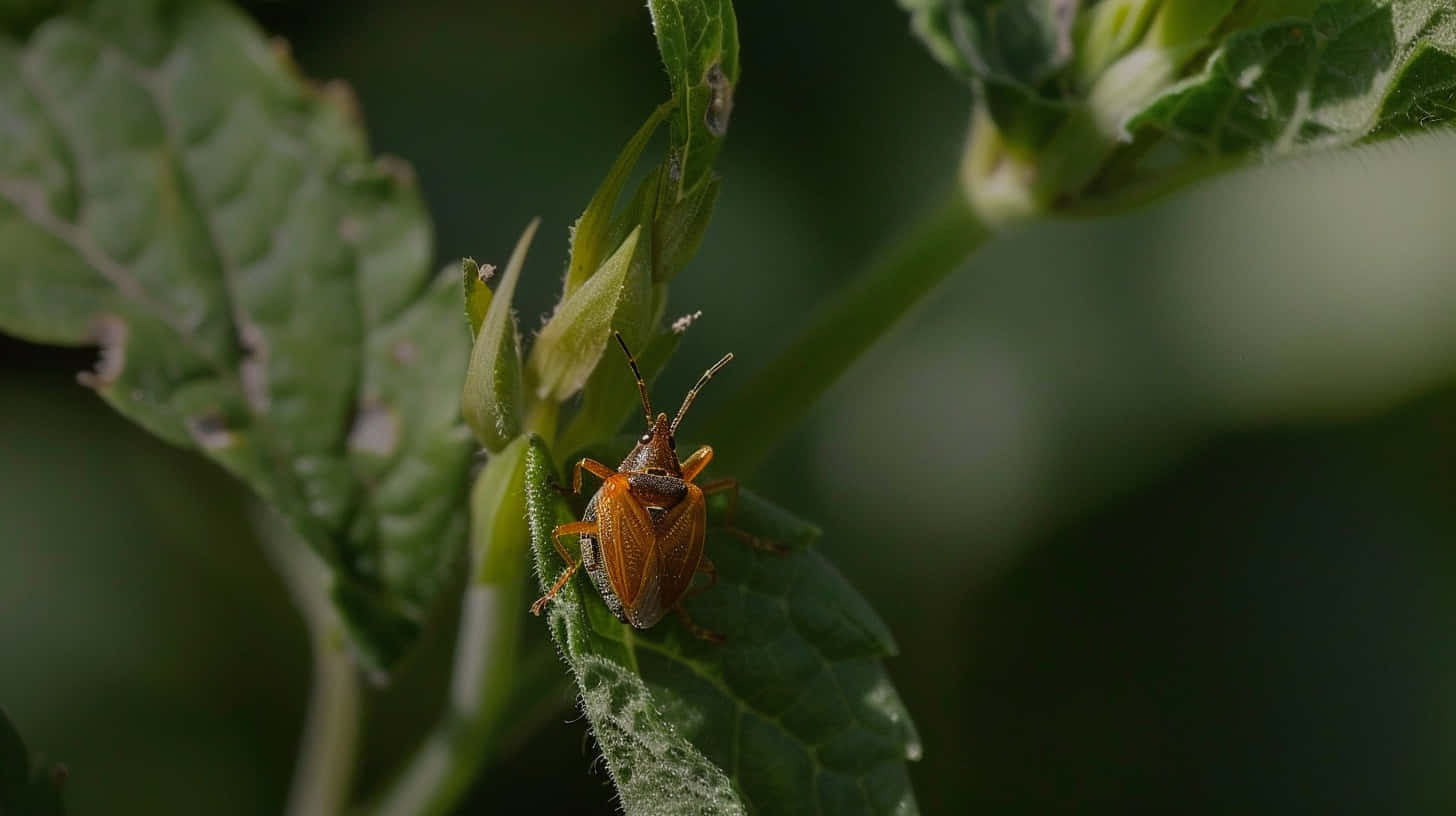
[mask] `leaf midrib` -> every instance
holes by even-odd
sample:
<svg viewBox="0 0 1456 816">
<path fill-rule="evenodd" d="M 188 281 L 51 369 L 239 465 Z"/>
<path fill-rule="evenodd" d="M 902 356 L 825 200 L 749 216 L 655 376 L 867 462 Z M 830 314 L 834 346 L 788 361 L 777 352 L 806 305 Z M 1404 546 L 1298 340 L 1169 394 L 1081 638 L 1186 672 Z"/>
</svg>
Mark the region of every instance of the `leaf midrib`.
<svg viewBox="0 0 1456 816">
<path fill-rule="evenodd" d="M 228 336 L 238 360 L 224 362 L 197 340 L 196 333 L 155 298 L 130 267 L 95 244 L 80 224 L 66 220 L 53 210 L 36 184 L 22 179 L 0 179 L 0 193 L 31 223 L 71 248 L 122 296 L 176 334 L 181 344 L 238 396 L 248 412 L 250 425 L 263 432 L 254 434 L 270 466 L 270 475 L 293 496 L 301 494 L 297 478 L 288 464 L 294 453 L 272 430 L 265 407 L 256 406 L 232 361 L 240 364 L 244 356 L 252 353 L 239 332 L 251 323 L 237 290 L 239 269 L 221 239 L 215 213 L 186 158 L 190 146 L 182 134 L 180 123 L 162 87 L 168 67 L 177 52 L 175 40 L 170 42 L 157 71 L 142 65 L 96 27 L 72 20 L 72 24 L 98 44 L 98 63 L 109 62 L 121 68 L 145 93 L 163 125 L 167 160 L 189 205 L 206 230 L 209 271 L 218 274 L 229 326 Z M 70 163 L 70 183 L 81 211 L 85 209 L 85 156 L 73 142 L 50 92 L 35 75 L 35 51 L 23 46 L 19 57 L 21 81 L 59 140 Z M 350 291 L 362 328 L 373 326 L 364 312 L 357 284 L 358 258 L 351 253 Z M 362 376 L 354 377 L 354 404 L 362 398 Z M 295 197 L 302 188 L 299 184 L 288 193 Z M 229 109 L 238 100 L 228 100 Z M 35 43 L 34 33 L 27 45 Z"/>
</svg>

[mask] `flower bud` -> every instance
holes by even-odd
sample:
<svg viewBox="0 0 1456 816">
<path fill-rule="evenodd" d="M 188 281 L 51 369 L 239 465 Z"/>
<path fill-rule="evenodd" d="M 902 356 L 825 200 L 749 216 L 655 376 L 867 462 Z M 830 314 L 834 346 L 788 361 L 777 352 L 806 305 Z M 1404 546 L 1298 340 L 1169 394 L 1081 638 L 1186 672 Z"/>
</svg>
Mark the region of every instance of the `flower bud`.
<svg viewBox="0 0 1456 816">
<path fill-rule="evenodd" d="M 562 402 L 581 388 L 601 357 L 613 326 L 624 306 L 629 306 L 628 312 L 651 309 L 650 273 L 644 260 L 636 260 L 641 226 L 633 230 L 599 269 L 578 288 L 565 296 L 533 345 L 528 365 L 539 398 Z"/>
<path fill-rule="evenodd" d="M 491 298 L 475 339 L 462 393 L 462 414 L 482 445 L 491 452 L 498 452 L 520 434 L 522 410 L 521 364 L 517 328 L 511 310 L 513 293 L 532 239 L 539 224 L 539 219 L 533 219 L 522 234 L 512 254 L 497 290 Z M 467 294 L 467 311 L 471 308 Z"/>
</svg>

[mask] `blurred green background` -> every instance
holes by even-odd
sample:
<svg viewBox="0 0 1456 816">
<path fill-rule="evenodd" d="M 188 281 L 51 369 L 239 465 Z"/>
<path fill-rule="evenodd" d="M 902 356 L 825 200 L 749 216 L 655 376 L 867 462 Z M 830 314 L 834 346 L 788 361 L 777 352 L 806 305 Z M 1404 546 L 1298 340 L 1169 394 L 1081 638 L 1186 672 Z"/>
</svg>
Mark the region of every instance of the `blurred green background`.
<svg viewBox="0 0 1456 816">
<path fill-rule="evenodd" d="M 1456 294 L 1456 137 L 1437 136 L 1235 174 L 1123 218 L 1035 225 L 1002 237 L 956 274 L 846 376 L 751 483 L 825 529 L 822 549 L 880 609 L 901 643 L 889 667 L 924 736 L 925 758 L 911 770 L 926 813 L 1164 810 L 1184 812 L 1451 812 L 1456 802 Z M 245 496 L 216 468 L 145 437 L 73 381 L 92 355 L 4 342 L 0 394 L 0 698 L 32 745 L 69 764 L 74 813 L 251 814 L 277 812 L 285 795 L 309 681 L 302 624 L 247 529 Z M 703 398 L 721 397 L 783 346 L 816 303 L 949 188 L 967 117 L 968 93 L 923 55 L 894 4 L 739 2 L 743 63 L 718 210 L 699 256 L 672 289 L 673 312 L 704 311 L 655 391 L 675 395 L 725 349 L 737 360 Z M 517 296 L 523 327 L 535 328 L 557 295 L 569 226 L 626 138 L 667 91 L 641 1 L 387 2 L 251 2 L 261 26 L 288 41 L 306 74 L 348 81 L 359 95 L 375 148 L 413 161 L 435 220 L 440 263 L 464 254 L 499 263 L 533 214 L 545 223 Z M 484 775 L 463 812 L 613 813 L 609 782 L 565 697 L 560 712 Z M 446 675 L 452 610 L 392 691 L 372 695 L 361 779 L 373 786 L 431 722 Z"/>
</svg>

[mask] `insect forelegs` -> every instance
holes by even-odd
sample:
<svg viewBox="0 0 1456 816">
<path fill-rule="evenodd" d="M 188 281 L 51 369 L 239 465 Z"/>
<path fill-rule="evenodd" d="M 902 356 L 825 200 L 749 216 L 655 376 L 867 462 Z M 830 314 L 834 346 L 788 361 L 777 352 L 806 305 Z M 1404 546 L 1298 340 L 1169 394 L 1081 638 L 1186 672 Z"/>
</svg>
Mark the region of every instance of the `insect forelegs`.
<svg viewBox="0 0 1456 816">
<path fill-rule="evenodd" d="M 572 492 L 580 495 L 582 483 L 582 470 L 585 469 L 604 481 L 616 474 L 615 470 L 595 460 L 588 458 L 583 458 L 573 467 L 572 484 Z"/>
</svg>

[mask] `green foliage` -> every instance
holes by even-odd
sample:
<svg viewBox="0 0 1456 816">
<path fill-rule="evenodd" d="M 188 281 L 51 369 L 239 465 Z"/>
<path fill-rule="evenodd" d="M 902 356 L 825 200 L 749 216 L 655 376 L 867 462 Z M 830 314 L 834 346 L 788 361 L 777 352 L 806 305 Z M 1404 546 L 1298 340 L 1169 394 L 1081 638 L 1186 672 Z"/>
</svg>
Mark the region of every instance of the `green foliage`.
<svg viewBox="0 0 1456 816">
<path fill-rule="evenodd" d="M 483 446 L 493 452 L 498 452 L 520 434 L 523 401 L 518 330 L 511 306 L 514 292 L 530 245 L 540 221 L 535 218 L 526 228 L 513 251 L 495 295 L 491 295 L 478 274 L 471 274 L 469 268 L 473 263 L 466 264 L 466 309 L 475 337 L 461 398 L 462 414 Z M 482 301 L 488 301 L 488 305 L 478 323 L 474 315 L 480 310 Z"/>
<path fill-rule="evenodd" d="M 652 15 L 657 42 L 677 106 L 671 118 L 671 146 L 668 162 L 668 194 L 666 206 L 672 207 L 713 176 L 711 168 L 729 124 L 739 72 L 737 24 L 731 0 L 650 0 L 648 6 Z"/>
<path fill-rule="evenodd" d="M 492 292 L 485 284 L 494 271 L 492 267 L 482 268 L 473 258 L 468 257 L 461 259 L 461 269 L 467 321 L 470 327 L 472 337 L 477 335 L 488 311 L 493 297 Z"/>
<path fill-rule="evenodd" d="M 970 82 L 976 93 L 976 115 L 962 173 L 965 189 L 982 217 L 994 221 L 1050 211 L 1099 211 L 1161 194 L 1185 182 L 1249 160 L 1380 139 L 1452 121 L 1450 70 L 1456 63 L 1456 41 L 1449 4 L 1438 0 L 1270 0 L 1248 3 L 1193 0 L 1108 0 L 1080 5 L 1062 0 L 979 2 L 972 0 L 901 0 L 933 56 Z"/>
<path fill-rule="evenodd" d="M 582 576 L 555 597 L 551 631 L 571 666 L 591 724 L 629 813 L 797 812 L 809 808 L 905 813 L 916 809 L 903 763 L 920 752 L 912 726 L 879 661 L 895 650 L 886 628 L 823 559 L 806 548 L 817 531 L 747 495 L 741 522 L 797 548 L 784 557 L 755 555 L 730 536 L 720 586 L 693 607 L 730 641 L 722 648 L 691 640 L 673 623 L 640 634 L 616 622 Z M 480 325 L 463 400 L 465 416 L 493 456 L 477 484 L 472 511 L 477 526 L 476 583 L 468 591 L 461 637 L 490 636 L 492 657 L 512 653 L 515 633 L 472 618 L 472 597 L 509 578 L 509 567 L 520 554 L 514 535 L 524 494 L 539 577 L 548 586 L 562 569 L 549 533 L 568 511 L 550 487 L 558 470 L 543 439 L 560 440 L 560 452 L 601 447 L 639 404 L 634 380 L 620 359 L 603 360 L 613 330 L 628 339 L 649 382 L 665 366 L 680 341 L 681 329 L 661 326 L 668 284 L 696 252 L 721 187 L 710 166 L 726 132 L 738 72 L 736 26 L 728 2 L 654 3 L 650 6 L 674 97 L 654 111 L 629 140 L 572 230 L 571 251 L 560 302 L 531 346 L 523 371 L 498 361 L 515 359 L 515 327 L 507 318 L 528 231 L 494 294 L 485 294 L 473 264 L 463 268 L 466 311 Z M 470 772 L 461 755 L 484 754 L 480 741 L 493 732 L 499 687 L 460 679 L 484 676 L 461 661 L 483 647 L 462 640 L 455 689 L 476 689 L 452 702 L 453 709 L 379 810 L 384 813 L 445 812 Z M 622 203 L 627 180 L 663 121 L 671 122 L 666 158 L 644 174 L 631 197 Z M 452 744 L 450 766 L 431 760 L 429 745 Z M 412 807 L 414 791 L 436 791 L 421 808 Z M 524 492 L 515 476 L 526 438 Z M 710 547 L 725 546 L 721 530 L 709 532 Z"/>
<path fill-rule="evenodd" d="M 644 274 L 631 275 L 635 267 L 640 270 L 641 264 L 635 260 L 640 228 L 632 231 L 616 250 L 580 288 L 565 296 L 533 345 L 528 364 L 537 385 L 537 397 L 560 402 L 576 393 L 597 365 L 616 320 L 641 325 L 640 308 L 629 310 L 638 314 L 622 314 L 624 307 L 642 306 L 646 293 L 633 291 L 629 279 L 640 288 L 648 282 Z"/>
<path fill-rule="evenodd" d="M 626 182 L 643 151 L 674 105 L 671 101 L 658 107 L 648 118 L 624 147 L 572 230 L 571 253 L 564 289 L 567 296 L 572 293 L 594 273 L 601 264 L 605 247 L 609 246 L 608 237 L 613 227 L 621 229 L 624 225 L 621 219 L 614 225 L 612 216 Z"/>
<path fill-rule="evenodd" d="M 890 633 L 866 603 L 810 545 L 819 531 L 745 491 L 734 524 L 791 549 L 784 555 L 754 551 L 718 525 L 728 496 L 713 500 L 707 549 L 719 570 L 719 583 L 687 605 L 697 623 L 728 635 L 723 645 L 698 640 L 671 619 L 643 632 L 616 621 L 584 575 L 573 578 L 548 607 L 552 632 L 581 688 L 584 708 L 628 813 L 911 813 L 917 811 L 903 763 L 920 755 L 919 739 L 880 661 L 896 651 Z M 549 450 L 535 439 L 527 455 L 526 493 L 534 553 L 543 590 L 565 568 L 551 542 L 551 529 L 571 516 L 549 485 L 556 479 Z"/>
<path fill-rule="evenodd" d="M 631 139 L 575 227 L 561 301 L 523 360 L 512 302 L 536 224 L 527 227 L 493 293 L 476 262 L 432 276 L 430 230 L 407 167 L 370 157 L 348 92 L 309 84 L 243 17 L 221 4 L 199 0 L 131 8 L 102 4 L 0 17 L 15 24 L 0 50 L 0 238 L 10 253 L 0 294 L 0 328 L 42 343 L 103 346 L 101 364 L 82 379 L 123 414 L 163 438 L 216 460 L 276 508 L 333 569 L 332 596 L 365 667 L 384 674 L 399 661 L 460 559 L 470 429 L 492 455 L 470 495 L 474 530 L 452 695 L 442 725 L 380 804 L 384 812 L 447 812 L 465 791 L 504 721 L 518 640 L 527 525 L 542 579 L 560 571 L 549 533 L 566 509 L 547 486 L 557 468 L 537 432 L 575 448 L 603 443 L 638 405 L 634 383 L 620 363 L 600 364 L 612 330 L 630 338 L 649 378 L 666 366 L 682 333 L 662 326 L 667 287 L 697 251 L 722 185 L 711 167 L 728 129 L 739 72 L 736 23 L 729 0 L 649 3 L 672 94 Z M 720 647 L 692 639 L 674 622 L 640 633 L 616 623 L 583 579 L 568 586 L 552 609 L 550 626 L 580 685 L 584 705 L 624 802 L 632 812 L 915 811 L 904 762 L 919 756 L 918 738 L 880 662 L 895 651 L 889 633 L 867 605 L 809 545 L 818 531 L 746 493 L 737 524 L 791 547 L 783 556 L 753 552 L 717 526 L 708 534 L 723 580 L 691 606 L 702 622 L 730 638 Z M 669 123 L 666 154 L 622 203 L 626 183 L 661 123 Z M 467 323 L 459 325 L 456 292 L 463 293 Z M 0 739 L 10 767 L 18 749 Z"/>
<path fill-rule="evenodd" d="M 1342 0 L 1321 5 L 1311 17 L 1283 20 L 1230 36 L 1199 73 L 1162 94 L 1127 122 L 1129 130 L 1149 129 L 1167 135 L 1191 153 L 1213 155 L 1255 153 L 1278 156 L 1309 150 L 1345 146 L 1368 138 L 1383 138 L 1451 122 L 1456 116 L 1456 94 L 1452 80 L 1456 75 L 1456 26 L 1450 4 L 1434 2 L 1377 3 Z"/>
<path fill-rule="evenodd" d="M 123 414 L 162 438 L 216 460 L 277 508 L 334 569 L 334 594 L 361 658 L 374 670 L 386 672 L 412 643 L 422 616 L 445 585 L 464 536 L 463 490 L 471 450 L 454 404 L 467 354 L 454 275 L 432 275 L 430 229 L 409 169 L 397 161 L 371 159 L 348 91 L 308 83 L 239 13 L 215 2 L 155 4 L 148 10 L 101 4 L 43 21 L 24 36 L 0 39 L 0 236 L 7 253 L 0 284 L 0 329 L 34 341 L 63 345 L 102 345 L 101 363 L 81 379 Z"/>
<path fill-rule="evenodd" d="M 60 816 L 64 811 L 61 795 L 68 771 L 61 765 L 48 765 L 38 758 L 32 759 L 19 734 L 2 708 L 0 708 L 0 814 L 7 816 Z"/>
</svg>

